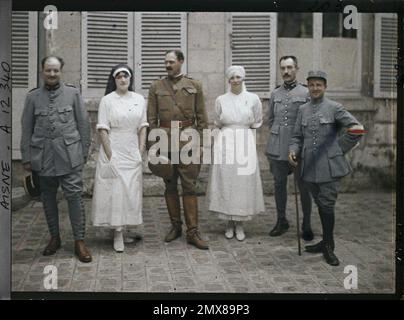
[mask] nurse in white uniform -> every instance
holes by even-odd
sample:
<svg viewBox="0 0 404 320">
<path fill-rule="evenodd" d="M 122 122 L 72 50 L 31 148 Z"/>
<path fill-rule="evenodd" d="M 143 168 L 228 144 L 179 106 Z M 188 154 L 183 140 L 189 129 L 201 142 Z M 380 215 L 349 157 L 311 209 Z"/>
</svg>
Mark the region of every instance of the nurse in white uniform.
<svg viewBox="0 0 404 320">
<path fill-rule="evenodd" d="M 145 149 L 147 121 L 145 100 L 142 95 L 133 92 L 133 71 L 126 65 L 118 65 L 112 69 L 105 96 L 101 100 L 98 112 L 98 122 L 96 127 L 101 141 L 100 150 L 96 169 L 92 207 L 92 221 L 94 226 L 106 227 L 114 229 L 114 249 L 118 252 L 124 252 L 124 226 L 142 225 L 142 160 L 141 156 Z"/>
</svg>

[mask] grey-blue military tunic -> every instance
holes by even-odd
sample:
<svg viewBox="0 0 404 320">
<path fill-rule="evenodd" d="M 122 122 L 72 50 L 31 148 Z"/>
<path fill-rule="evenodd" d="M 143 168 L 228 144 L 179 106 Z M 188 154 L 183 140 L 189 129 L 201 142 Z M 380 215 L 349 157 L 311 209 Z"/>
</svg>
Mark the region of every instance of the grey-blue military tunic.
<svg viewBox="0 0 404 320">
<path fill-rule="evenodd" d="M 298 112 L 300 106 L 309 101 L 308 88 L 296 82 L 291 86 L 284 83 L 272 92 L 269 104 L 268 117 L 268 122 L 270 129 L 270 136 L 267 144 L 266 153 L 269 159 L 275 160 L 288 161 L 289 143 L 292 135 Z"/>
<path fill-rule="evenodd" d="M 270 162 L 270 170 L 274 177 L 274 186 L 276 207 L 278 220 L 286 217 L 287 191 L 287 181 L 290 168 L 288 161 L 289 144 L 291 139 L 299 108 L 303 104 L 310 100 L 307 87 L 295 81 L 292 83 L 284 83 L 275 89 L 271 94 L 268 113 L 268 122 L 270 130 L 270 134 L 265 152 Z M 304 219 L 303 220 L 303 229 L 310 230 L 311 196 L 299 178 L 298 183 L 301 197 L 301 201 Z"/>
<path fill-rule="evenodd" d="M 351 114 L 339 103 L 325 97 L 315 104 L 311 101 L 301 106 L 297 118 L 293 135 L 290 144 L 289 149 L 301 157 L 301 176 L 304 181 L 316 183 L 321 183 L 335 181 L 347 175 L 351 172 L 351 167 L 343 155 L 350 150 L 357 144 L 361 137 L 357 135 L 352 135 L 343 130 L 353 125 L 360 125 L 357 119 Z M 337 133 L 341 130 L 341 135 Z"/>
<path fill-rule="evenodd" d="M 87 114 L 81 97 L 78 89 L 60 82 L 60 86 L 55 90 L 48 90 L 44 86 L 30 91 L 27 95 L 24 110 L 22 116 L 22 134 L 21 143 L 22 163 L 30 163 L 33 170 L 38 172 L 40 176 L 61 176 L 81 169 L 85 163 L 90 143 L 90 127 Z"/>
<path fill-rule="evenodd" d="M 50 234 L 54 237 L 59 236 L 59 216 L 56 195 L 60 184 L 68 204 L 69 214 L 75 240 L 83 240 L 85 235 L 85 210 L 81 195 L 83 186 L 81 174 L 83 166 L 86 160 L 90 143 L 90 127 L 87 114 L 78 89 L 74 87 L 61 83 L 56 87 L 50 90 L 44 86 L 30 91 L 27 95 L 22 116 L 22 135 L 21 142 L 22 164 L 30 163 L 32 170 L 39 174 L 41 197 Z"/>
</svg>

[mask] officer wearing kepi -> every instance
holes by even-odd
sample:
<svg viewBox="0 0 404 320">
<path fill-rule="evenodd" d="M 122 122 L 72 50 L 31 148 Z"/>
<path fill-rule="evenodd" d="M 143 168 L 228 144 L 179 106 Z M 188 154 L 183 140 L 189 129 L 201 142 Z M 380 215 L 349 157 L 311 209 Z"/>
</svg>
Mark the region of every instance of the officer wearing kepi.
<svg viewBox="0 0 404 320">
<path fill-rule="evenodd" d="M 274 228 L 270 232 L 270 236 L 280 236 L 288 230 L 289 224 L 286 218 L 287 190 L 287 184 L 288 176 L 292 171 L 288 162 L 289 143 L 291 138 L 299 107 L 303 104 L 309 101 L 308 88 L 297 82 L 296 75 L 299 68 L 296 56 L 287 55 L 280 58 L 279 62 L 280 66 L 280 70 L 284 83 L 278 87 L 272 92 L 269 104 L 269 112 L 268 121 L 270 129 L 270 135 L 267 146 L 266 154 L 270 163 L 270 169 L 274 179 L 275 199 L 277 211 L 277 222 Z M 303 239 L 309 241 L 313 239 L 313 233 L 311 227 L 310 217 L 311 213 L 311 197 L 307 188 L 299 177 L 296 177 L 298 183 L 303 213 L 302 234 Z"/>
<path fill-rule="evenodd" d="M 88 151 L 90 144 L 90 127 L 87 113 L 78 89 L 71 85 L 63 83 L 60 79 L 64 62 L 60 57 L 50 56 L 42 59 L 42 74 L 44 81 L 44 85 L 30 91 L 27 95 L 22 116 L 22 134 L 21 143 L 22 163 L 25 170 L 34 171 L 39 175 L 39 181 L 43 206 L 51 238 L 43 253 L 44 256 L 54 255 L 61 245 L 61 241 L 59 229 L 59 218 L 57 202 L 57 190 L 60 184 L 67 202 L 75 243 L 74 251 L 81 262 L 91 262 L 92 257 L 84 242 L 85 232 L 85 211 L 81 196 L 82 192 L 82 170 L 87 158 Z"/>
<path fill-rule="evenodd" d="M 347 111 L 341 104 L 324 97 L 327 86 L 327 74 L 322 71 L 310 71 L 307 78 L 311 101 L 300 107 L 289 149 L 289 160 L 292 166 L 296 166 L 298 157 L 300 156 L 301 168 L 300 174 L 308 187 L 318 207 L 323 233 L 323 239 L 318 243 L 305 248 L 308 253 L 322 253 L 327 263 L 333 266 L 339 265 L 339 261 L 334 252 L 335 245 L 333 235 L 335 216 L 335 205 L 340 185 L 340 179 L 351 172 L 351 168 L 344 155 L 358 143 L 365 131 L 363 127 L 354 116 Z"/>
<path fill-rule="evenodd" d="M 151 84 L 148 97 L 147 115 L 149 126 L 149 140 L 153 129 L 159 128 L 165 131 L 170 142 L 173 133 L 172 126 L 179 128 L 180 134 L 188 128 L 195 128 L 201 138 L 203 129 L 207 128 L 207 118 L 204 101 L 202 86 L 200 82 L 182 74 L 181 70 L 184 60 L 184 54 L 179 50 L 166 51 L 165 62 L 168 77 L 156 81 Z M 163 177 L 165 185 L 165 199 L 172 226 L 165 238 L 166 242 L 173 241 L 182 235 L 182 225 L 180 209 L 180 200 L 177 185 L 180 177 L 182 187 L 184 215 L 187 228 L 187 242 L 201 249 L 208 249 L 208 244 L 202 238 L 198 229 L 198 205 L 196 193 L 196 180 L 200 170 L 200 162 L 196 163 L 185 164 L 177 157 L 179 154 L 171 143 L 168 147 L 168 155 L 173 165 L 157 164 L 150 168 L 153 173 Z M 180 141 L 178 146 L 180 150 L 186 144 Z M 203 139 L 200 139 L 200 143 L 197 147 L 198 152 Z M 175 156 L 178 161 L 173 161 Z"/>
</svg>

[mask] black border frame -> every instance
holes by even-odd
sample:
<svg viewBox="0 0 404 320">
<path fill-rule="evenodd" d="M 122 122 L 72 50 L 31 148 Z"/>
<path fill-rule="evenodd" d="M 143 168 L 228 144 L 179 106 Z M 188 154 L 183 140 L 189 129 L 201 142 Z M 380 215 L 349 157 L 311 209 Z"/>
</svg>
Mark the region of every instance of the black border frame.
<svg viewBox="0 0 404 320">
<path fill-rule="evenodd" d="M 56 6 L 59 11 L 95 11 L 99 10 L 112 11 L 182 11 L 221 12 L 225 11 L 238 12 L 260 12 L 264 11 L 277 12 L 340 12 L 345 5 L 355 5 L 360 13 L 398 13 L 398 63 L 396 67 L 397 71 L 397 146 L 396 171 L 396 292 L 392 294 L 286 294 L 269 293 L 229 294 L 203 293 L 190 294 L 182 293 L 121 293 L 47 292 L 11 292 L 11 299 L 24 300 L 49 299 L 53 300 L 68 299 L 127 300 L 132 299 L 141 301 L 145 306 L 161 300 L 167 301 L 166 305 L 171 305 L 171 301 L 182 300 L 193 302 L 197 300 L 211 301 L 214 305 L 220 300 L 233 300 L 237 302 L 243 300 L 247 303 L 254 302 L 258 306 L 266 308 L 263 301 L 268 299 L 281 300 L 287 299 L 298 300 L 302 299 L 317 300 L 353 299 L 358 300 L 367 299 L 374 300 L 379 299 L 386 300 L 403 298 L 404 292 L 404 192 L 404 76 L 404 0 L 355 0 L 351 1 L 337 0 L 324 1 L 320 0 L 280 0 L 276 1 L 262 0 L 236 1 L 228 0 L 176 0 L 171 2 L 162 0 L 151 0 L 138 3 L 129 0 L 89 1 L 85 3 L 81 0 L 69 0 L 68 2 L 61 0 L 20 1 L 14 0 L 12 4 L 12 11 L 42 11 L 45 6 L 51 4 Z M 180 302 L 175 305 L 185 304 L 185 302 Z"/>
</svg>

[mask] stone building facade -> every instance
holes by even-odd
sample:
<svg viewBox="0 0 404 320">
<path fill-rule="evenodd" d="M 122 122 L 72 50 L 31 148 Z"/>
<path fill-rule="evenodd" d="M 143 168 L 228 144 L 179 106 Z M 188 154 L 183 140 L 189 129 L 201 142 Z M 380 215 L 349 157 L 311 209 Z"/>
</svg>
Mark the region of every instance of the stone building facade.
<svg viewBox="0 0 404 320">
<path fill-rule="evenodd" d="M 395 84 L 396 16 L 389 14 L 359 14 L 357 30 L 347 32 L 342 25 L 344 17 L 340 14 L 307 13 L 303 14 L 270 13 L 190 12 L 177 13 L 105 12 L 58 12 L 57 29 L 46 31 L 43 27 L 44 13 L 30 12 L 13 13 L 13 140 L 14 186 L 20 185 L 23 173 L 19 164 L 20 118 L 26 91 L 41 84 L 40 61 L 43 56 L 50 54 L 60 55 L 65 61 L 63 80 L 80 87 L 92 122 L 93 138 L 92 154 L 85 170 L 86 193 L 91 194 L 95 163 L 99 144 L 95 130 L 98 104 L 105 90 L 105 84 L 111 65 L 124 61 L 134 68 L 135 76 L 135 90 L 147 97 L 148 83 L 164 74 L 164 49 L 176 47 L 182 48 L 186 57 L 185 71 L 191 76 L 202 81 L 210 123 L 215 99 L 226 91 L 225 70 L 230 64 L 243 64 L 247 71 L 247 88 L 261 97 L 265 114 L 268 106 L 268 98 L 274 87 L 282 82 L 278 69 L 278 58 L 286 54 L 298 56 L 300 68 L 298 80 L 304 84 L 308 69 L 323 69 L 329 74 L 328 97 L 340 102 L 360 120 L 368 131 L 358 147 L 347 155 L 354 170 L 353 174 L 343 180 L 343 190 L 394 188 L 396 147 L 396 107 Z M 264 152 L 269 133 L 265 123 L 257 132 L 257 144 L 265 193 L 272 193 L 272 179 Z M 145 165 L 145 194 L 152 195 L 162 194 L 162 181 L 150 175 Z M 208 175 L 208 166 L 204 166 L 201 176 L 200 193 L 204 192 Z"/>
</svg>

